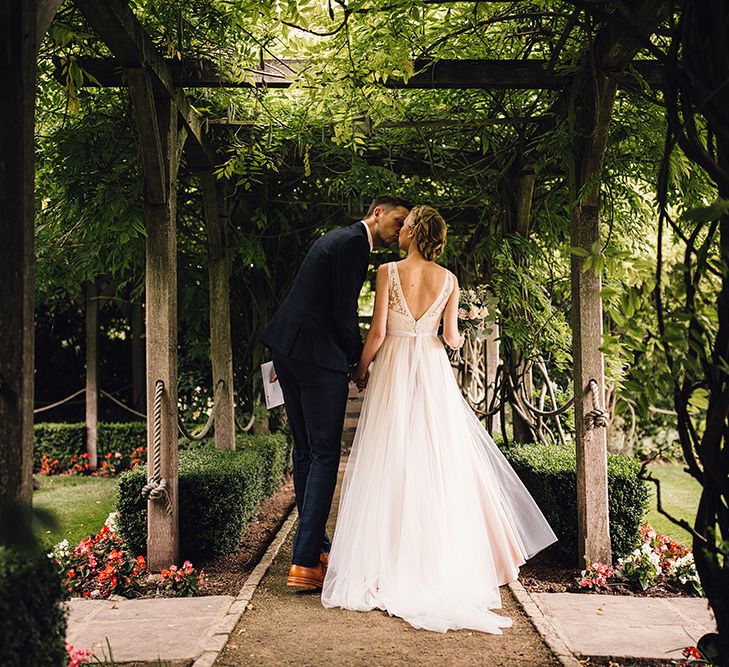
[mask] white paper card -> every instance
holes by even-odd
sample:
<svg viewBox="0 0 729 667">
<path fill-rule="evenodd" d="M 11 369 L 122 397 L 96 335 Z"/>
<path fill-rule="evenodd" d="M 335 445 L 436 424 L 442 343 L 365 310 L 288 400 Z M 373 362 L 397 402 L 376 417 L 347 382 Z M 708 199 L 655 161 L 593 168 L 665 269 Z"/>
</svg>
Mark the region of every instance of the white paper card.
<svg viewBox="0 0 729 667">
<path fill-rule="evenodd" d="M 273 369 L 273 361 L 262 363 L 261 368 L 263 382 L 263 386 L 267 410 L 284 404 L 284 399 L 282 390 L 279 381 L 271 382 L 271 373 Z"/>
</svg>

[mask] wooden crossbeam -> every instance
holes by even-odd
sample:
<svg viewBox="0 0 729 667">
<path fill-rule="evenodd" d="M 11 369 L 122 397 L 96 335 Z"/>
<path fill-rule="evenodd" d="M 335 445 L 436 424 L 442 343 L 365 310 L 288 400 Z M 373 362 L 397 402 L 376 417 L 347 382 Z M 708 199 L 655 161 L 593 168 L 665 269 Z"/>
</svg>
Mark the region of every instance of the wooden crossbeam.
<svg viewBox="0 0 729 667">
<path fill-rule="evenodd" d="M 104 41 L 114 56 L 114 70 L 118 79 L 127 78 L 121 76 L 121 71 L 128 68 L 142 68 L 150 74 L 155 95 L 168 97 L 174 100 L 178 113 L 192 140 L 191 144 L 200 160 L 212 166 L 222 162 L 212 144 L 205 135 L 201 118 L 191 106 L 180 88 L 181 84 L 174 75 L 174 70 L 169 61 L 163 58 L 125 0 L 73 0 L 75 4 L 90 24 Z"/>
<path fill-rule="evenodd" d="M 554 73 L 546 60 L 441 60 L 431 63 L 416 61 L 414 75 L 407 80 L 391 78 L 384 84 L 387 88 L 402 89 L 482 89 L 563 90 L 572 79 L 571 75 Z M 311 64 L 303 60 L 282 60 L 266 59 L 263 69 L 250 69 L 246 78 L 234 81 L 218 71 L 213 63 L 205 61 L 183 61 L 163 60 L 158 66 L 165 65 L 170 78 L 170 89 L 173 83 L 181 88 L 261 88 L 286 89 L 301 75 L 305 76 Z M 95 78 L 101 86 L 120 87 L 127 85 L 123 69 L 129 65 L 118 56 L 114 59 L 82 57 L 78 62 L 81 67 Z M 659 88 L 661 83 L 661 66 L 656 60 L 639 60 L 632 63 L 636 72 L 651 88 Z M 638 81 L 628 73 L 620 73 L 620 86 L 635 87 Z M 98 0 L 79 0 L 87 3 Z M 88 86 L 97 85 L 89 81 Z"/>
</svg>

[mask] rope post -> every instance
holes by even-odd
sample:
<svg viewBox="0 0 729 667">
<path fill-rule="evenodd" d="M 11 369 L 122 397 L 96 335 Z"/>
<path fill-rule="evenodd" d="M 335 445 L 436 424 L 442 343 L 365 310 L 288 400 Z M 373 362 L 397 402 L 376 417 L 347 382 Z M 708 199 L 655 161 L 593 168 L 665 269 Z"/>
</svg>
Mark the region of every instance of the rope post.
<svg viewBox="0 0 729 667">
<path fill-rule="evenodd" d="M 148 521 L 147 546 L 148 563 L 151 571 L 158 571 L 177 561 L 179 556 L 179 517 L 177 497 L 177 414 L 176 405 L 171 406 L 169 393 L 166 389 L 164 381 L 157 379 L 154 385 L 148 428 L 147 481 L 140 494 L 147 500 Z"/>
<path fill-rule="evenodd" d="M 167 485 L 167 481 L 161 474 L 161 434 L 162 404 L 164 393 L 164 381 L 158 380 L 155 385 L 153 420 L 153 439 L 151 452 L 148 458 L 150 462 L 148 466 L 148 480 L 146 485 L 142 488 L 141 495 L 149 501 L 163 501 L 167 512 L 170 516 L 174 513 Z"/>
</svg>

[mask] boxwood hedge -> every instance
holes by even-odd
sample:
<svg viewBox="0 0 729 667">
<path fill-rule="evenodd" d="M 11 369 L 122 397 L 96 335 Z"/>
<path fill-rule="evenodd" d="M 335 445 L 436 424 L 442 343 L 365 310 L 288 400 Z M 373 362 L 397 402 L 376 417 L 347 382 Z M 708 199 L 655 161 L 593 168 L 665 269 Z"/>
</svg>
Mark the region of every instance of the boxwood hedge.
<svg viewBox="0 0 729 667">
<path fill-rule="evenodd" d="M 532 495 L 546 517 L 559 540 L 553 548 L 563 557 L 574 561 L 577 551 L 576 457 L 573 448 L 555 445 L 530 444 L 505 447 L 501 450 Z M 639 479 L 640 464 L 636 460 L 617 455 L 608 455 L 608 479 L 610 534 L 614 558 L 625 555 L 639 544 L 640 526 L 646 511 L 649 494 L 646 483 Z"/>
<path fill-rule="evenodd" d="M 279 433 L 237 437 L 237 451 L 222 451 L 207 447 L 180 452 L 179 479 L 181 554 L 183 558 L 209 558 L 231 552 L 237 547 L 246 528 L 257 514 L 261 500 L 279 487 L 290 456 L 290 446 L 286 437 Z M 120 476 L 117 508 L 120 533 L 135 553 L 144 553 L 146 549 L 147 515 L 146 502 L 141 496 L 141 490 L 146 481 L 146 466 L 141 466 Z"/>
<path fill-rule="evenodd" d="M 41 423 L 34 425 L 34 469 L 40 469 L 42 455 L 59 460 L 61 469 L 65 470 L 69 467 L 71 457 L 84 452 L 86 439 L 85 424 L 81 423 Z M 146 445 L 146 423 L 140 421 L 120 423 L 98 423 L 97 446 L 99 458 L 108 452 L 120 452 L 127 455 L 138 447 Z"/>
</svg>

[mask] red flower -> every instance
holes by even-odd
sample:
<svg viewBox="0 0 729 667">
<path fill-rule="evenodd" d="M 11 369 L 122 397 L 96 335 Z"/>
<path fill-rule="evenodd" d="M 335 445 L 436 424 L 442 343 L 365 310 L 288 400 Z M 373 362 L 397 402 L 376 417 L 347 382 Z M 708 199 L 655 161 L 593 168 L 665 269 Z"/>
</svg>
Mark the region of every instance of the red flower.
<svg viewBox="0 0 729 667">
<path fill-rule="evenodd" d="M 698 659 L 702 659 L 703 657 L 699 650 L 695 647 L 685 647 L 682 652 L 685 657 L 690 658 Z"/>
</svg>

